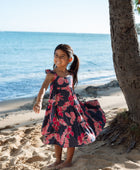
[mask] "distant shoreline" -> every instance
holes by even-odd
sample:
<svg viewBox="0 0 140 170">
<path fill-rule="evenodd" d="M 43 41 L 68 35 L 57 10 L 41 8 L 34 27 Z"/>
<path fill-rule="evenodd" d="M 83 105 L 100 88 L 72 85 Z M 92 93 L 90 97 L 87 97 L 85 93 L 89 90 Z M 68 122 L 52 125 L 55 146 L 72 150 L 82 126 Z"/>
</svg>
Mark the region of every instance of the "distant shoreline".
<svg viewBox="0 0 140 170">
<path fill-rule="evenodd" d="M 2 31 L 1 29 L 0 33 L 6 32 L 9 33 L 45 33 L 50 34 L 48 33 L 53 34 L 51 33 L 58 34 L 90 34 L 94 35 L 92 34 L 96 35 L 94 34 L 101 35 L 112 35 L 109 33 L 91 33 L 77 32 L 48 32 L 42 31 L 44 32 L 36 31 L 20 31 L 16 30 L 18 31 L 14 30 L 16 31 L 9 31 L 11 30 Z M 140 33 L 140 32 L 138 31 L 137 33 L 139 37 Z"/>
<path fill-rule="evenodd" d="M 94 34 L 101 35 L 99 34 L 106 35 L 110 35 L 110 33 L 90 33 L 76 32 L 47 32 L 43 31 L 45 32 L 35 31 L 0 31 L 1 32 L 5 32 L 18 33 L 48 33 L 61 34 Z"/>
</svg>

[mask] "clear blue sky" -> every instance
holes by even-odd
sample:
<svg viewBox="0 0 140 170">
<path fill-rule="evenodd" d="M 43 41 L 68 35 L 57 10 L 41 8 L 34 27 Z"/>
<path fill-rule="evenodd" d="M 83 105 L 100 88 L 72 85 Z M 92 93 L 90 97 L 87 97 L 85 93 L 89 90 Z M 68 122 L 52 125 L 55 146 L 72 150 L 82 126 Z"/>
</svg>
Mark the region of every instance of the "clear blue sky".
<svg viewBox="0 0 140 170">
<path fill-rule="evenodd" d="M 81 33 L 79 32 L 86 33 L 110 33 L 109 22 L 109 15 L 108 0 L 51 0 L 0 0 L 0 31 L 29 31 L 52 32 L 76 32 Z"/>
</svg>

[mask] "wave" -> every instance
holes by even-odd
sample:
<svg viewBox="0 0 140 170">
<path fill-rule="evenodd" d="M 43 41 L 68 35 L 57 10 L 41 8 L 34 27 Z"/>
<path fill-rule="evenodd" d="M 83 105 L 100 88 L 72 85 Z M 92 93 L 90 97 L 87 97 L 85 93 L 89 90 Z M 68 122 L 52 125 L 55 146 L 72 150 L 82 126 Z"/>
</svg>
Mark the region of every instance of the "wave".
<svg viewBox="0 0 140 170">
<path fill-rule="evenodd" d="M 14 82 L 18 82 L 22 80 L 32 79 L 36 78 L 34 79 L 40 79 L 44 77 L 45 77 L 45 73 L 41 73 L 43 72 L 39 73 L 35 73 L 23 74 L 18 74 L 14 76 L 10 76 L 0 77 L 0 84 L 6 83 L 9 82 L 7 83 Z"/>
</svg>

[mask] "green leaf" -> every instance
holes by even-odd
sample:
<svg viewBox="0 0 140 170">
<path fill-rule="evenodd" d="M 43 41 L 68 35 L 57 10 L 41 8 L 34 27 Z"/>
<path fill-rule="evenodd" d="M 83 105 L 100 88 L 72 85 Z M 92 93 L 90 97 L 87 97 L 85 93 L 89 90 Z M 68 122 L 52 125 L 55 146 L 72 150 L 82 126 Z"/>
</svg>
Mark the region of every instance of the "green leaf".
<svg viewBox="0 0 140 170">
<path fill-rule="evenodd" d="M 137 10 L 140 15 L 140 7 L 137 7 Z"/>
<path fill-rule="evenodd" d="M 139 1 L 137 0 L 135 0 L 135 3 L 137 6 Z"/>
</svg>

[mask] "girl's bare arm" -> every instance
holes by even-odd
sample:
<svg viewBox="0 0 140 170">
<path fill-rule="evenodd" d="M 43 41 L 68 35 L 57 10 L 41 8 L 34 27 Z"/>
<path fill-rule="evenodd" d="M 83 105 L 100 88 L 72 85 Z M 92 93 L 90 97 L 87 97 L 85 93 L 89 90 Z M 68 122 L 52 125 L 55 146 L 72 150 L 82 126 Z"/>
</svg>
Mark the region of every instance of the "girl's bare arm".
<svg viewBox="0 0 140 170">
<path fill-rule="evenodd" d="M 35 105 L 34 104 L 33 109 L 36 113 L 40 113 L 41 108 L 42 104 L 42 102 L 45 92 L 47 89 L 49 85 L 53 79 L 54 75 L 50 73 L 48 74 L 47 74 L 45 79 L 39 92 L 37 97 Z"/>
</svg>

